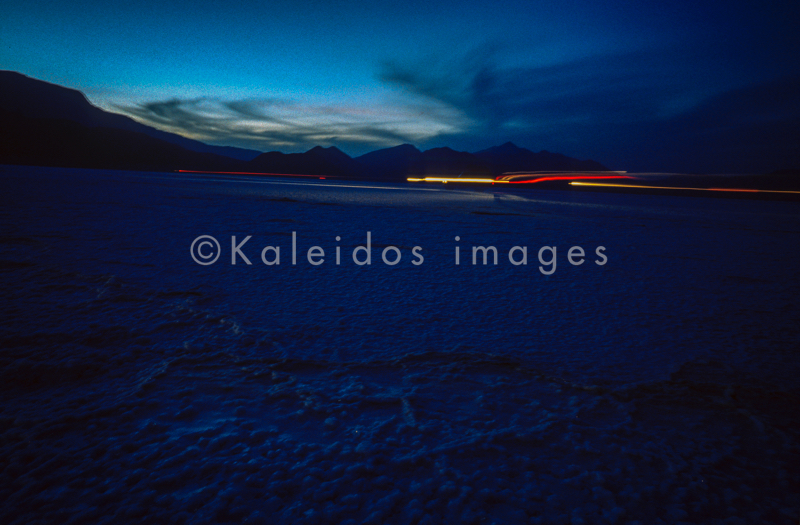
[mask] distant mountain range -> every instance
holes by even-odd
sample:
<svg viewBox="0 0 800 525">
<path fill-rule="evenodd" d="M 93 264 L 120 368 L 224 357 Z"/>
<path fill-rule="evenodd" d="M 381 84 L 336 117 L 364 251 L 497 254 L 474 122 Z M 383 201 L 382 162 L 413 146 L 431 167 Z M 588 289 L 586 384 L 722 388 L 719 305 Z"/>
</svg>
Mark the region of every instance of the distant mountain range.
<svg viewBox="0 0 800 525">
<path fill-rule="evenodd" d="M 285 154 L 280 152 L 261 153 L 254 150 L 210 145 L 140 124 L 129 117 L 105 111 L 92 105 L 81 92 L 27 77 L 17 72 L 0 71 L 0 164 L 12 164 L 157 171 L 189 170 L 300 174 L 335 176 L 349 178 L 396 181 L 411 176 L 441 175 L 458 176 L 497 176 L 504 172 L 527 171 L 606 171 L 606 167 L 594 161 L 574 159 L 560 154 L 543 151 L 537 153 L 508 143 L 473 153 L 459 152 L 445 147 L 422 151 L 409 144 L 374 151 L 353 159 L 335 147 L 315 147 L 304 153 Z"/>
</svg>

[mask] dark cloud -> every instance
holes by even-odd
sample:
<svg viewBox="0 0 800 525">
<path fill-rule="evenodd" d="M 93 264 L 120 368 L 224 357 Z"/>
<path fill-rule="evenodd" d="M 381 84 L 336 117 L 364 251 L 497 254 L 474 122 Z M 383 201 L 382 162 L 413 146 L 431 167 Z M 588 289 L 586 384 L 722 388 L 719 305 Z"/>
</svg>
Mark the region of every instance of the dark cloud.
<svg viewBox="0 0 800 525">
<path fill-rule="evenodd" d="M 734 127 L 746 127 L 753 124 L 766 123 L 776 123 L 800 118 L 800 78 L 782 78 L 776 80 L 735 89 L 719 94 L 704 101 L 691 111 L 679 117 L 676 121 L 682 121 L 686 126 L 701 130 L 709 130 Z"/>
<path fill-rule="evenodd" d="M 615 150 L 618 157 L 626 159 L 632 169 L 663 169 L 686 172 L 751 173 L 767 172 L 779 169 L 800 168 L 800 78 L 783 78 L 729 90 L 709 97 L 688 110 L 669 119 L 648 122 L 625 131 L 620 142 L 606 146 Z"/>
<path fill-rule="evenodd" d="M 534 150 L 547 149 L 580 158 L 590 158 L 616 169 L 655 171 L 750 172 L 799 166 L 800 81 L 796 77 L 745 85 L 722 79 L 708 80 L 715 74 L 678 52 L 642 52 L 591 57 L 571 62 L 532 67 L 504 67 L 504 50 L 487 45 L 458 59 L 384 63 L 378 77 L 400 94 L 392 103 L 378 107 L 310 103 L 280 98 L 229 100 L 204 98 L 155 101 L 122 108 L 124 112 L 148 124 L 214 144 L 234 145 L 261 150 L 303 151 L 318 145 L 334 145 L 354 155 L 407 142 L 423 148 L 446 146 L 473 152 L 509 140 Z"/>
<path fill-rule="evenodd" d="M 174 99 L 159 101 L 145 103 L 139 106 L 122 108 L 150 124 L 160 127 L 172 128 L 193 135 L 200 134 L 210 136 L 226 130 L 226 120 L 209 119 L 200 112 L 203 105 L 207 103 L 207 99 L 200 98 L 187 100 Z"/>
<path fill-rule="evenodd" d="M 220 102 L 224 107 L 243 118 L 247 118 L 271 123 L 284 124 L 289 125 L 287 121 L 270 114 L 267 108 L 286 108 L 291 107 L 291 103 L 285 100 L 272 98 L 274 99 L 247 100 L 229 101 Z"/>
<path fill-rule="evenodd" d="M 527 68 L 502 67 L 502 57 L 495 51 L 482 50 L 466 58 L 444 64 L 433 60 L 417 63 L 386 62 L 379 75 L 382 80 L 410 94 L 451 106 L 465 115 L 473 124 L 466 133 L 436 138 L 452 146 L 475 149 L 510 140 L 527 147 L 550 149 L 578 157 L 595 159 L 613 168 L 630 170 L 723 171 L 755 172 L 798 165 L 800 83 L 795 79 L 778 80 L 742 87 L 722 78 L 714 80 L 714 71 L 701 67 L 685 52 L 643 52 L 593 57 L 567 63 Z"/>
<path fill-rule="evenodd" d="M 539 122 L 595 121 L 604 123 L 636 121 L 656 115 L 670 99 L 686 91 L 685 72 L 668 70 L 670 66 L 680 69 L 674 58 L 665 53 L 660 55 L 644 53 L 594 57 L 568 63 L 536 67 L 503 68 L 495 50 L 482 50 L 464 59 L 448 64 L 431 61 L 404 65 L 396 62 L 385 62 L 380 73 L 380 79 L 411 93 L 450 105 L 462 111 L 488 132 L 496 132 L 522 121 L 532 124 Z"/>
<path fill-rule="evenodd" d="M 334 145 L 350 152 L 360 153 L 405 142 L 419 142 L 419 134 L 398 130 L 397 122 L 362 115 L 356 110 L 331 106 L 306 105 L 283 99 L 254 99 L 227 101 L 210 98 L 198 98 L 147 102 L 133 106 L 117 107 L 123 112 L 149 125 L 215 144 L 232 145 L 259 150 L 304 151 L 318 145 L 327 146 Z"/>
</svg>

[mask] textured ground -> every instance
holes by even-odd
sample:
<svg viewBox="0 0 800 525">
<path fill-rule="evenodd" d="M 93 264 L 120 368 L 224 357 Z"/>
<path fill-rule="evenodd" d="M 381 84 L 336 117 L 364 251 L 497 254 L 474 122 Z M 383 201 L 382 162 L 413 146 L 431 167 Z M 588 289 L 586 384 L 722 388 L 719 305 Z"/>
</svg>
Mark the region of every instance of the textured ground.
<svg viewBox="0 0 800 525">
<path fill-rule="evenodd" d="M 794 302 L 800 291 L 798 204 L 547 192 L 520 194 L 478 193 L 358 184 L 344 186 L 178 176 L 3 168 L 0 192 L 0 281 L 3 295 L 0 370 L 0 520 L 5 523 L 242 522 L 283 523 L 798 523 L 798 436 L 800 318 Z M 192 262 L 188 246 L 200 234 L 214 235 L 224 247 L 220 261 L 206 268 Z M 327 261 L 319 266 L 289 260 L 293 230 L 301 248 L 323 246 Z M 500 250 L 498 266 L 471 266 L 469 246 L 493 244 Z M 557 271 L 543 276 L 536 255 L 540 246 L 557 246 Z M 253 236 L 242 249 L 254 264 L 230 264 L 230 236 Z M 357 267 L 348 254 L 365 240 L 371 231 L 373 265 Z M 281 245 L 282 265 L 269 267 L 260 262 L 261 247 Z M 506 256 L 512 245 L 528 245 L 528 266 L 512 266 Z M 379 261 L 386 245 L 399 246 L 404 259 L 392 268 Z M 571 266 L 565 252 L 576 244 L 587 250 L 587 263 Z M 608 264 L 595 265 L 594 248 L 605 245 Z M 425 263 L 411 265 L 413 246 L 422 246 Z M 462 246 L 462 265 L 453 264 L 455 244 Z M 342 248 L 342 265 L 333 264 L 335 246 Z"/>
</svg>

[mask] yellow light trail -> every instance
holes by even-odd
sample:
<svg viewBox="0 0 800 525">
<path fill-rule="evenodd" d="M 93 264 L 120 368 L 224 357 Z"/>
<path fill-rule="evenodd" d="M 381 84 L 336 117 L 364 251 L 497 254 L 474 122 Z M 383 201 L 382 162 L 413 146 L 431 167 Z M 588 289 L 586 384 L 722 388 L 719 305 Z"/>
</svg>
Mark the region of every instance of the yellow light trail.
<svg viewBox="0 0 800 525">
<path fill-rule="evenodd" d="M 667 187 L 657 186 L 635 185 L 603 183 L 570 182 L 569 185 L 582 186 L 595 186 L 608 187 L 631 188 L 657 189 L 674 190 L 714 191 L 719 192 L 736 192 L 761 193 L 800 194 L 800 191 L 775 190 L 742 189 L 730 188 L 732 189 L 718 188 L 705 188 L 683 187 Z"/>
<path fill-rule="evenodd" d="M 500 180 L 496 180 L 488 178 L 458 178 L 436 177 L 427 177 L 423 178 L 407 178 L 407 181 L 412 182 L 441 182 L 445 183 L 452 182 L 460 182 L 483 183 L 507 183 L 510 181 Z"/>
</svg>

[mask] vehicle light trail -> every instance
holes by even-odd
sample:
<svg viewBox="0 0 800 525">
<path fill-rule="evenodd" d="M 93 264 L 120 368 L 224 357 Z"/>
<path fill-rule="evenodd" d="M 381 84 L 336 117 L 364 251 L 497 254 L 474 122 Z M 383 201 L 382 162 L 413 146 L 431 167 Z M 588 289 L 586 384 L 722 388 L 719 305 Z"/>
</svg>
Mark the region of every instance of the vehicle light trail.
<svg viewBox="0 0 800 525">
<path fill-rule="evenodd" d="M 622 175 L 584 175 L 577 174 L 573 175 L 555 175 L 541 176 L 533 179 L 523 180 L 509 180 L 509 175 L 499 179 L 483 178 L 438 177 L 431 177 L 417 178 L 409 177 L 406 181 L 413 182 L 440 182 L 444 183 L 453 182 L 484 183 L 503 183 L 501 184 L 510 183 L 514 184 L 529 183 L 533 183 L 549 181 L 595 180 L 600 179 L 632 179 L 633 177 Z"/>
<path fill-rule="evenodd" d="M 508 183 L 535 183 L 549 181 L 576 180 L 588 180 L 611 179 L 632 179 L 633 177 L 622 175 L 601 175 L 569 176 L 551 176 L 543 177 L 527 180 L 509 180 Z"/>
<path fill-rule="evenodd" d="M 496 180 L 489 178 L 459 178 L 437 177 L 426 177 L 422 178 L 407 178 L 407 181 L 412 182 L 440 182 L 444 183 L 453 182 L 486 183 L 507 183 L 510 181 Z"/>
</svg>

